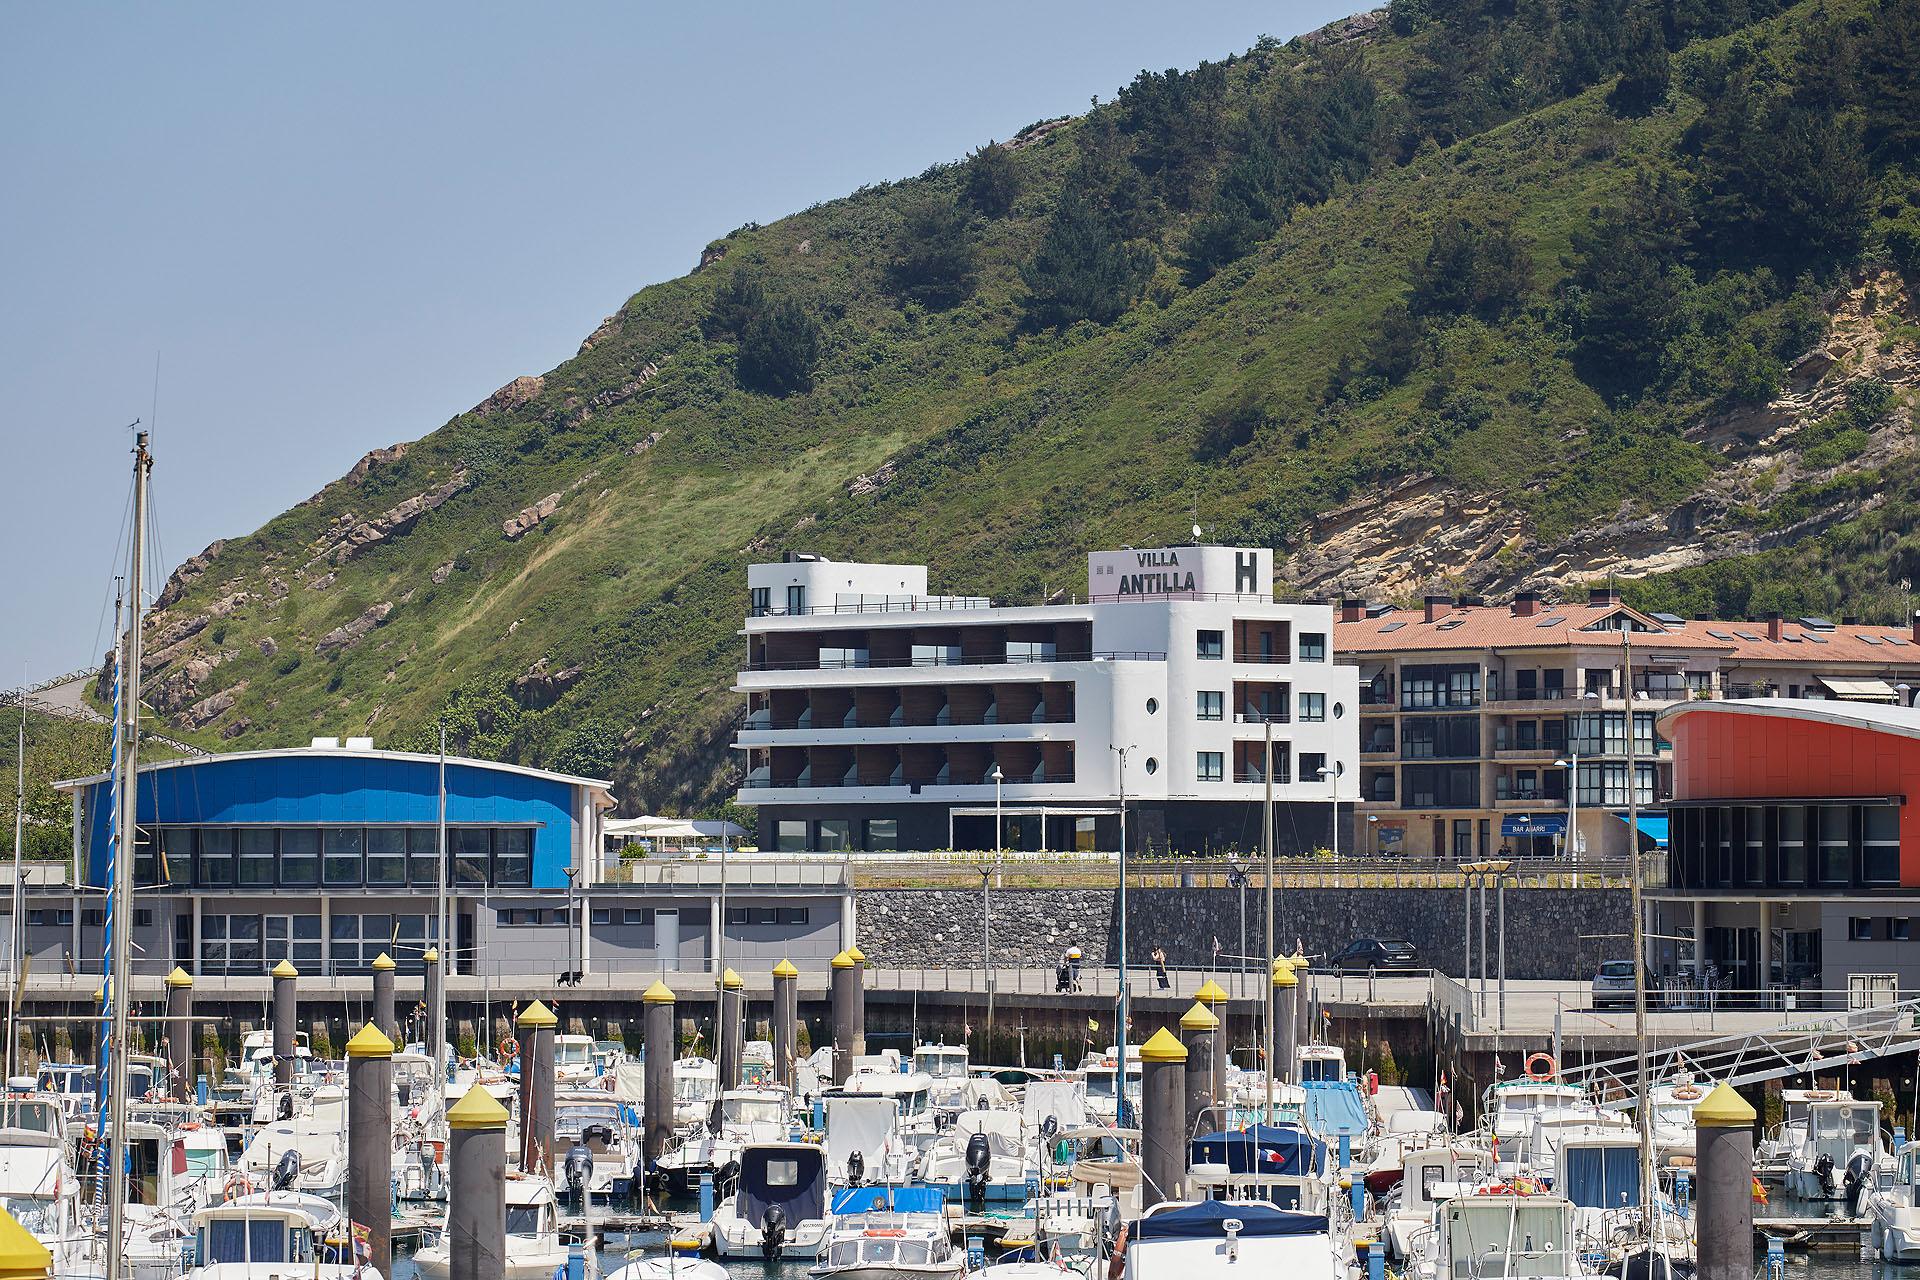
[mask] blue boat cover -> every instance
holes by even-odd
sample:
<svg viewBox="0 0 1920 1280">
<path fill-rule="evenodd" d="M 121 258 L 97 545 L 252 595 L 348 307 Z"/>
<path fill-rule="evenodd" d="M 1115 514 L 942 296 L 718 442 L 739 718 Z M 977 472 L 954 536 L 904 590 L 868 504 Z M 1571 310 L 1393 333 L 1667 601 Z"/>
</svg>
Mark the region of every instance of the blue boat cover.
<svg viewBox="0 0 1920 1280">
<path fill-rule="evenodd" d="M 840 1188 L 832 1194 L 831 1213 L 836 1216 L 881 1212 L 910 1213 L 944 1213 L 945 1197 L 938 1187 L 912 1186 L 890 1187 L 876 1184 L 854 1188 Z"/>
<path fill-rule="evenodd" d="M 1302 1085 L 1306 1095 L 1302 1121 L 1312 1133 L 1324 1140 L 1334 1140 L 1342 1133 L 1351 1134 L 1356 1141 L 1368 1132 L 1368 1121 L 1357 1084 L 1352 1081 L 1308 1081 Z"/>
<path fill-rule="evenodd" d="M 1167 1239 L 1225 1239 L 1224 1222 L 1236 1218 L 1242 1224 L 1238 1234 L 1243 1237 L 1277 1237 L 1326 1233 L 1329 1229 L 1327 1216 L 1288 1211 L 1258 1204 L 1232 1204 L 1216 1201 L 1202 1201 L 1146 1216 L 1131 1224 L 1130 1235 L 1134 1240 Z"/>
<path fill-rule="evenodd" d="M 1326 1147 L 1312 1135 L 1299 1129 L 1271 1126 L 1255 1126 L 1245 1130 L 1214 1133 L 1195 1138 L 1190 1143 L 1189 1164 L 1223 1164 L 1231 1173 L 1248 1174 L 1310 1175 L 1322 1172 L 1326 1164 Z"/>
</svg>

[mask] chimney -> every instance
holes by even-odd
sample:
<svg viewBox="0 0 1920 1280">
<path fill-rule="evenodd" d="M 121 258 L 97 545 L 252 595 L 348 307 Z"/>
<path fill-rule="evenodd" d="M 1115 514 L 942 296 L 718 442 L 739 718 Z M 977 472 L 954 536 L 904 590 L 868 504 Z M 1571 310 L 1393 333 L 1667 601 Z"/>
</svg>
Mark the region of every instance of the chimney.
<svg viewBox="0 0 1920 1280">
<path fill-rule="evenodd" d="M 1424 597 L 1424 614 L 1426 623 L 1433 623 L 1452 609 L 1453 599 L 1450 594 L 1429 594 Z"/>
<path fill-rule="evenodd" d="M 1920 645 L 1920 611 L 1915 611 L 1910 621 L 1910 636 L 1915 644 Z"/>
<path fill-rule="evenodd" d="M 1859 625 L 1861 620 L 1859 615 L 1843 615 L 1841 619 L 1842 625 Z"/>
<path fill-rule="evenodd" d="M 1461 608 L 1475 608 L 1486 607 L 1486 597 L 1477 595 L 1464 595 L 1459 598 L 1458 603 Z"/>
<path fill-rule="evenodd" d="M 1538 615 L 1540 598 L 1538 592 L 1529 590 L 1516 593 L 1511 602 L 1510 608 L 1513 616 L 1520 617 L 1532 617 Z"/>
<path fill-rule="evenodd" d="M 1357 622 L 1363 620 L 1366 607 L 1365 599 L 1348 596 L 1341 599 L 1339 621 L 1348 623 Z"/>
<path fill-rule="evenodd" d="M 1765 614 L 1766 631 L 1768 640 L 1778 642 L 1783 639 L 1784 633 L 1783 613 L 1777 609 Z"/>
<path fill-rule="evenodd" d="M 1589 600 L 1589 605 L 1597 607 L 1614 606 L 1621 604 L 1621 597 L 1619 591 L 1612 587 L 1590 587 Z"/>
</svg>

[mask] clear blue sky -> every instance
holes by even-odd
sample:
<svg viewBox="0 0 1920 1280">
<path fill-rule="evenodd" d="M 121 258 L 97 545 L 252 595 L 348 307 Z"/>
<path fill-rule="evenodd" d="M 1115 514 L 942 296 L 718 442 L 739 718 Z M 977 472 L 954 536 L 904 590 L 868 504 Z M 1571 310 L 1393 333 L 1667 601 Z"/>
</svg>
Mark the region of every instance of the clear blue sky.
<svg viewBox="0 0 1920 1280">
<path fill-rule="evenodd" d="M 766 221 L 874 180 L 897 178 L 1113 92 L 1142 67 L 1184 66 L 1312 29 L 1355 8 L 1351 0 L 913 4 L 459 5 L 87 4 L 17 0 L 0 8 L 0 480 L 8 552 L 0 561 L 0 687 L 78 667 L 99 657 L 126 487 L 126 422 L 151 417 L 158 354 L 155 508 L 162 574 L 216 537 L 245 534 L 342 473 L 367 449 L 423 435 L 518 374 L 547 371 L 637 288 L 688 271 L 704 243 L 749 220 Z"/>
</svg>

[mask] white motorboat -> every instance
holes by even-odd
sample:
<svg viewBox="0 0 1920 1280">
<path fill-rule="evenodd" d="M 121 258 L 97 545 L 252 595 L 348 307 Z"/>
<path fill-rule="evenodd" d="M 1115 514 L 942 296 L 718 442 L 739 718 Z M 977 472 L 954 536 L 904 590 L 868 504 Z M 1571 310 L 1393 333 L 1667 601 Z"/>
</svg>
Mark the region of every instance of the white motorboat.
<svg viewBox="0 0 1920 1280">
<path fill-rule="evenodd" d="M 1116 1087 L 1115 1079 L 1120 1061 L 1119 1046 L 1109 1046 L 1103 1053 L 1086 1055 L 1081 1062 L 1079 1072 L 1085 1086 L 1088 1112 L 1093 1118 L 1111 1125 L 1118 1123 L 1120 1091 Z M 1140 1046 L 1129 1044 L 1127 1048 L 1123 1084 L 1132 1119 L 1137 1120 L 1141 1094 L 1142 1068 L 1139 1056 Z"/>
<path fill-rule="evenodd" d="M 1881 1103 L 1876 1100 L 1855 1098 L 1846 1091 L 1795 1091 L 1803 1096 L 1788 1101 L 1786 1127 L 1799 1138 L 1786 1157 L 1786 1189 L 1790 1195 L 1807 1201 L 1858 1200 L 1864 1207 L 1864 1191 L 1872 1188 L 1879 1170 L 1892 1167 L 1879 1126 Z M 1796 1123 L 1798 1109 L 1804 1107 L 1804 1119 Z"/>
<path fill-rule="evenodd" d="M 1263 1203 L 1281 1209 L 1325 1216 L 1330 1212 L 1334 1182 L 1326 1145 L 1304 1129 L 1258 1125 L 1250 1129 L 1214 1133 L 1196 1137 L 1189 1143 L 1187 1179 L 1191 1196 L 1205 1200 Z"/>
<path fill-rule="evenodd" d="M 819 1262 L 808 1273 L 819 1280 L 954 1280 L 965 1270 L 965 1254 L 954 1246 L 939 1196 L 929 1188 L 870 1188 L 847 1190 L 836 1199 L 862 1201 L 876 1196 L 891 1208 L 836 1216 L 826 1233 Z"/>
<path fill-rule="evenodd" d="M 1882 1259 L 1891 1262 L 1920 1262 L 1920 1142 L 1907 1142 L 1894 1153 L 1894 1173 L 1868 1198 L 1868 1214 L 1872 1220 L 1871 1245 Z"/>
<path fill-rule="evenodd" d="M 816 1144 L 781 1142 L 747 1145 L 740 1153 L 736 1192 L 716 1206 L 711 1223 L 714 1251 L 723 1259 L 759 1259 L 766 1262 L 818 1258 L 828 1230 L 826 1167 L 823 1150 Z"/>
<path fill-rule="evenodd" d="M 1665 1164 L 1677 1157 L 1692 1157 L 1695 1152 L 1693 1110 L 1705 1097 L 1710 1088 L 1696 1082 L 1690 1074 L 1681 1072 L 1652 1086 L 1648 1091 L 1650 1104 L 1650 1130 L 1657 1160 Z"/>
<path fill-rule="evenodd" d="M 299 1191 L 337 1200 L 343 1194 L 346 1174 L 347 1113 L 344 1091 L 333 1085 L 321 1085 L 303 1097 L 297 1097 L 294 1116 L 261 1125 L 246 1144 L 235 1170 L 245 1177 L 251 1190 Z"/>
<path fill-rule="evenodd" d="M 831 1094 L 824 1099 L 825 1133 L 823 1144 L 830 1187 L 858 1186 L 867 1183 L 897 1183 L 907 1181 L 916 1153 L 906 1145 L 898 1129 L 898 1100 L 887 1096 L 851 1096 Z"/>
<path fill-rule="evenodd" d="M 591 1084 L 600 1074 L 600 1065 L 595 1056 L 595 1041 L 586 1035 L 563 1034 L 554 1036 L 554 1076 L 556 1089 L 576 1088 Z"/>
<path fill-rule="evenodd" d="M 9 1098 L 5 1101 L 4 1128 L 0 1128 L 0 1204 L 52 1253 L 54 1275 L 61 1275 L 84 1254 L 80 1239 L 78 1191 L 80 1183 L 67 1161 L 63 1138 L 64 1116 L 57 1094 Z"/>
<path fill-rule="evenodd" d="M 1414 1255 L 1414 1238 L 1431 1232 L 1435 1207 L 1465 1186 L 1477 1185 L 1492 1172 L 1492 1158 L 1485 1149 L 1462 1141 L 1432 1145 L 1403 1153 L 1402 1162 L 1403 1176 L 1388 1203 L 1384 1221 L 1384 1235 L 1390 1256 L 1404 1261 Z"/>
<path fill-rule="evenodd" d="M 559 1236 L 557 1204 L 552 1187 L 544 1179 L 511 1174 L 506 1178 L 506 1226 L 504 1280 L 548 1280 L 567 1265 L 568 1251 Z M 412 1260 L 422 1280 L 447 1280 L 449 1273 L 449 1250 L 444 1237 L 415 1251 Z"/>
<path fill-rule="evenodd" d="M 1519 1079 L 1498 1082 L 1489 1087 L 1483 1100 L 1483 1125 L 1489 1133 L 1499 1172 L 1508 1174 L 1525 1172 L 1526 1150 L 1538 1117 L 1571 1114 L 1583 1119 L 1594 1115 L 1595 1111 L 1585 1090 L 1578 1086 L 1549 1080 L 1524 1077 Z"/>
<path fill-rule="evenodd" d="M 1027 1202 L 1029 1181 L 1037 1184 L 1040 1174 L 1018 1112 L 981 1110 L 960 1112 L 921 1155 L 919 1181 L 940 1189 L 948 1202 L 970 1205 L 1018 1205 Z"/>
<path fill-rule="evenodd" d="M 1509 1189 L 1470 1190 L 1437 1204 L 1433 1229 L 1419 1240 L 1407 1274 L 1426 1280 L 1451 1280 L 1455 1277 L 1472 1277 L 1476 1280 L 1569 1280 L 1586 1275 L 1575 1246 L 1572 1205 L 1563 1196 L 1516 1193 Z"/>
<path fill-rule="evenodd" d="M 639 1145 L 613 1095 L 602 1089 L 555 1091 L 555 1172 L 572 1191 L 571 1174 L 562 1171 L 574 1148 L 583 1148 L 592 1159 L 584 1177 L 587 1193 L 599 1200 L 624 1199 L 631 1194 L 632 1172 L 639 1160 Z"/>
<path fill-rule="evenodd" d="M 1347 1067 L 1344 1051 L 1337 1046 L 1321 1043 L 1310 1043 L 1299 1047 L 1296 1057 L 1296 1080 L 1303 1085 L 1312 1082 L 1340 1082 L 1347 1080 Z"/>
<path fill-rule="evenodd" d="M 636 1259 L 605 1273 L 605 1280 L 731 1280 L 731 1273 L 719 1263 L 699 1257 L 697 1251 L 669 1249 L 665 1255 Z"/>
<path fill-rule="evenodd" d="M 713 1096 L 718 1090 L 718 1068 L 712 1060 L 698 1057 L 676 1059 L 672 1071 L 675 1105 L 675 1124 L 680 1125 L 703 1124 L 708 1120 Z"/>
<path fill-rule="evenodd" d="M 913 1071 L 926 1075 L 931 1083 L 930 1099 L 934 1106 L 951 1109 L 966 1106 L 966 1085 L 970 1077 L 968 1048 L 930 1043 L 916 1046 L 912 1054 Z"/>
<path fill-rule="evenodd" d="M 321 1197 L 296 1192 L 274 1191 L 246 1195 L 200 1209 L 193 1215 L 194 1263 L 187 1273 L 189 1280 L 365 1280 L 380 1280 L 376 1269 L 356 1266 L 350 1241 L 346 1242 L 349 1233 L 339 1209 Z"/>
<path fill-rule="evenodd" d="M 658 1167 L 672 1188 L 680 1194 L 692 1194 L 705 1174 L 718 1174 L 729 1165 L 737 1163 L 742 1149 L 749 1144 L 780 1142 L 790 1137 L 789 1096 L 783 1088 L 727 1090 L 719 1096 L 717 1107 L 705 1120 L 704 1127 L 662 1155 Z"/>
<path fill-rule="evenodd" d="M 1572 1205 L 1576 1247 L 1586 1254 L 1607 1254 L 1627 1245 L 1640 1233 L 1645 1215 L 1641 1212 L 1640 1137 L 1632 1127 L 1579 1125 L 1559 1129 L 1552 1171 L 1552 1187 Z"/>
<path fill-rule="evenodd" d="M 1191 1280 L 1216 1280 L 1220 1277 L 1283 1277 L 1287 1280 L 1346 1280 L 1350 1265 L 1341 1258 L 1324 1215 L 1286 1210 L 1258 1201 L 1205 1200 L 1190 1202 L 1164 1202 L 1148 1210 L 1137 1222 L 1131 1223 L 1123 1246 L 1124 1280 L 1162 1280 L 1173 1275 Z"/>
<path fill-rule="evenodd" d="M 932 1082 L 925 1073 L 856 1069 L 839 1090 L 843 1095 L 888 1098 L 897 1102 L 895 1133 L 907 1149 L 917 1153 L 929 1146 L 937 1135 L 936 1114 L 930 1102 Z"/>
</svg>

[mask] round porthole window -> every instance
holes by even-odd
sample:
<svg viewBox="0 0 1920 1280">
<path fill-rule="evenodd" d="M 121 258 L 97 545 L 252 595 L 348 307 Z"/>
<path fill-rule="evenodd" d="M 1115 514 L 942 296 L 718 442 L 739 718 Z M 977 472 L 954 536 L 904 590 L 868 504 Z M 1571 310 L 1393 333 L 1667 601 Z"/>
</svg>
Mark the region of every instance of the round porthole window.
<svg viewBox="0 0 1920 1280">
<path fill-rule="evenodd" d="M 1344 713 L 1344 708 L 1343 704 L 1339 702 L 1335 702 L 1332 707 L 1333 718 L 1338 719 L 1342 717 Z"/>
<path fill-rule="evenodd" d="M 1145 763 L 1145 769 L 1148 774 L 1151 775 L 1157 772 L 1158 766 L 1157 758 L 1148 757 Z"/>
<path fill-rule="evenodd" d="M 1159 708 L 1158 700 L 1150 697 L 1146 702 L 1146 710 L 1149 715 L 1156 714 Z"/>
</svg>

